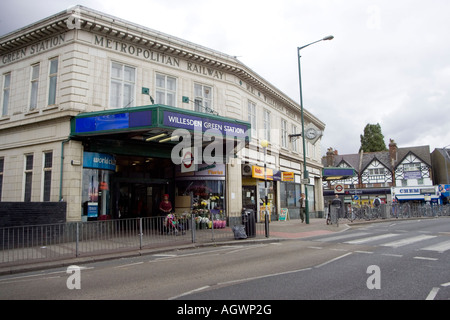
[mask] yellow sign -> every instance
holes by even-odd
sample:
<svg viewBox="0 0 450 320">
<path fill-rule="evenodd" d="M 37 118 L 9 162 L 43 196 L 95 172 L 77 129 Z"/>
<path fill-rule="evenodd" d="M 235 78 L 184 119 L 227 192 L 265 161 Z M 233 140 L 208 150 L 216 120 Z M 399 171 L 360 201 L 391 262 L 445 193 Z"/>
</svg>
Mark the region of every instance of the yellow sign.
<svg viewBox="0 0 450 320">
<path fill-rule="evenodd" d="M 294 172 L 282 172 L 282 181 L 293 182 L 294 182 Z"/>
<path fill-rule="evenodd" d="M 255 178 L 261 179 L 265 179 L 264 172 L 264 167 L 254 166 L 252 166 L 252 177 Z M 268 180 L 273 180 L 273 171 L 272 169 L 268 169 L 266 168 L 267 181 Z"/>
</svg>

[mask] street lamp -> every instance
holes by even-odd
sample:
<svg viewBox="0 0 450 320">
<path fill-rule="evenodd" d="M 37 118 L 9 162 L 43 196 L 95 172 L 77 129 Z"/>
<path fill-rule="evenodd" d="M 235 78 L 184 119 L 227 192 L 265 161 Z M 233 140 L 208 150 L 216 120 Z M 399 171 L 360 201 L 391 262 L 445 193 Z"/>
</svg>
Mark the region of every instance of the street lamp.
<svg viewBox="0 0 450 320">
<path fill-rule="evenodd" d="M 301 47 L 297 47 L 298 59 L 299 82 L 300 94 L 301 118 L 302 131 L 303 153 L 303 166 L 304 172 L 303 179 L 309 179 L 309 175 L 307 170 L 306 159 L 306 148 L 304 128 L 304 113 L 302 91 L 301 75 L 300 58 L 301 58 L 300 54 L 300 50 L 301 50 L 311 45 L 321 41 L 332 40 L 334 37 L 330 35 L 319 40 L 313 42 Z M 307 187 L 305 183 L 305 199 L 306 197 L 305 204 L 305 220 L 306 224 L 309 224 L 309 211 L 308 196 Z"/>
<path fill-rule="evenodd" d="M 267 178 L 267 172 L 266 157 L 267 149 L 269 142 L 266 140 L 262 140 L 260 143 L 263 148 L 264 152 L 264 170 L 265 190 L 265 217 L 264 215 L 265 221 L 265 236 L 269 238 L 269 224 L 268 205 L 268 197 Z"/>
</svg>

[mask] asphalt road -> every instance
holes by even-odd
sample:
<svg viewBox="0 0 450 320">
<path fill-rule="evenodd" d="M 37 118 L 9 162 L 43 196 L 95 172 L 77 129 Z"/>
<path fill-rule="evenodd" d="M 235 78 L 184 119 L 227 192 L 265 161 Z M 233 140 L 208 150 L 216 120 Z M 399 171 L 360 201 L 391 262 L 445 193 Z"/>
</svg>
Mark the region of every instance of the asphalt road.
<svg viewBox="0 0 450 320">
<path fill-rule="evenodd" d="M 4 276 L 0 276 L 0 299 L 127 299 L 236 300 L 359 299 L 401 300 L 450 299 L 450 218 L 404 221 L 371 224 L 352 228 L 344 232 L 304 239 L 246 245 L 238 242 L 234 245 L 171 251 L 167 253 L 93 263 L 79 266 L 68 273 L 67 268 L 63 268 Z"/>
</svg>

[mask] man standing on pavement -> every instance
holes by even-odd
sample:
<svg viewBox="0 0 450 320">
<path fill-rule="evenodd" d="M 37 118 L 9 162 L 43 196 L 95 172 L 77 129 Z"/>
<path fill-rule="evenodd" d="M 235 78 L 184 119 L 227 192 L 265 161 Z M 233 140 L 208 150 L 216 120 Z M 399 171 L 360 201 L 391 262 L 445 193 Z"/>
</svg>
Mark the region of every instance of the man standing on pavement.
<svg viewBox="0 0 450 320">
<path fill-rule="evenodd" d="M 305 194 L 303 193 L 301 193 L 301 196 L 299 200 L 300 204 L 300 214 L 301 222 L 303 223 L 305 219 L 306 203 Z"/>
</svg>

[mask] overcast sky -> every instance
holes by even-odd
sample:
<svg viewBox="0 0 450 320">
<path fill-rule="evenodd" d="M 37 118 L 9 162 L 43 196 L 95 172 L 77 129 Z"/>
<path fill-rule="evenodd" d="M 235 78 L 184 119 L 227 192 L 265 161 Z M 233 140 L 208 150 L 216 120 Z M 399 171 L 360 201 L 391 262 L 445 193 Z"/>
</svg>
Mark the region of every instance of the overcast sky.
<svg viewBox="0 0 450 320">
<path fill-rule="evenodd" d="M 327 125 L 322 142 L 322 154 L 329 147 L 337 149 L 340 154 L 357 153 L 360 146 L 360 135 L 367 123 L 380 123 L 387 146 L 390 138 L 395 140 L 399 147 L 430 145 L 430 151 L 450 145 L 450 35 L 450 1 L 446 0 L 277 0 L 226 0 L 148 0 L 144 1 L 126 0 L 50 0 L 45 2 L 25 0 L 14 0 L 3 6 L 0 12 L 0 36 L 64 10 L 73 5 L 80 4 L 118 17 L 237 57 L 245 64 L 294 100 L 300 102 L 296 48 L 330 35 L 336 37 L 331 41 L 323 41 L 302 50 L 301 64 L 302 68 L 303 100 L 306 108 Z"/>
</svg>

